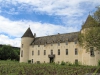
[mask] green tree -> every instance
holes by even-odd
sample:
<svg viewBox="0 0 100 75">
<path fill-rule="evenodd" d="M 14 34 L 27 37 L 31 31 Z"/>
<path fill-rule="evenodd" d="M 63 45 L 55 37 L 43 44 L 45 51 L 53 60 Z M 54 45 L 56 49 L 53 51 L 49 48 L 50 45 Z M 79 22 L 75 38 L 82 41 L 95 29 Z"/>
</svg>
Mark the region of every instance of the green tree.
<svg viewBox="0 0 100 75">
<path fill-rule="evenodd" d="M 85 34 L 81 33 L 79 35 L 80 40 L 79 38 L 79 44 L 85 48 L 87 49 L 87 52 L 90 48 L 91 47 L 95 47 L 95 50 L 100 50 L 100 27 L 94 27 L 92 28 L 87 30 Z"/>
<path fill-rule="evenodd" d="M 100 6 L 96 7 L 97 9 L 95 13 L 94 12 L 94 17 L 100 24 Z"/>
<path fill-rule="evenodd" d="M 17 50 L 12 48 L 12 47 L 7 45 L 3 45 L 0 49 L 0 59 L 3 60 L 11 59 L 12 60 L 19 60 L 19 56 Z"/>
<path fill-rule="evenodd" d="M 98 7 L 97 11 L 94 13 L 94 18 L 92 16 L 89 16 L 88 21 L 85 22 L 85 24 L 84 24 L 82 29 L 85 29 L 85 32 L 84 33 L 81 33 L 81 32 L 79 33 L 79 43 L 81 46 L 88 50 L 87 51 L 90 49 L 90 47 L 94 47 L 95 48 L 95 50 L 99 50 L 100 51 L 100 7 Z M 92 18 L 93 18 L 93 19 Z M 94 20 L 93 20 L 94 19 Z"/>
</svg>

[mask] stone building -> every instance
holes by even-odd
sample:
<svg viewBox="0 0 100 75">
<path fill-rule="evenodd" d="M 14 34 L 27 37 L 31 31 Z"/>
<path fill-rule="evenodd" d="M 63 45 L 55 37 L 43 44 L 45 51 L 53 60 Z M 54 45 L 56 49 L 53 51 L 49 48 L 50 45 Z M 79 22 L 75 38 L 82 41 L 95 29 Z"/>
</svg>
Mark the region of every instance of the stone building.
<svg viewBox="0 0 100 75">
<path fill-rule="evenodd" d="M 21 42 L 20 55 L 20 62 L 28 62 L 28 60 L 31 60 L 31 63 L 52 63 L 50 62 L 61 63 L 63 61 L 67 63 L 68 62 L 72 63 L 79 62 L 82 64 L 89 65 L 97 65 L 98 61 L 99 59 L 100 61 L 100 52 L 98 51 L 94 51 L 94 50 L 90 48 L 90 51 L 88 52 L 83 48 L 79 46 L 78 40 L 78 36 L 80 32 L 83 33 L 84 33 L 85 30 L 90 27 L 94 27 L 94 23 L 95 21 L 90 15 L 88 16 L 86 21 L 82 27 L 82 28 L 79 32 L 75 32 L 62 34 L 52 35 L 40 37 L 36 37 L 36 34 L 33 35 L 33 34 L 30 28 L 29 27 L 21 38 Z"/>
</svg>

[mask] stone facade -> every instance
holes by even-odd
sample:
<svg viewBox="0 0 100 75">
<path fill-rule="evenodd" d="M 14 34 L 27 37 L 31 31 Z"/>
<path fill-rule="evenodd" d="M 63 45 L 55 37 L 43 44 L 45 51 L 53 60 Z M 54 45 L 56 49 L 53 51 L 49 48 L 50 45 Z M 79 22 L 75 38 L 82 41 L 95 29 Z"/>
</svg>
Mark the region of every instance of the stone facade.
<svg viewBox="0 0 100 75">
<path fill-rule="evenodd" d="M 21 39 L 20 57 L 20 62 L 28 62 L 28 60 L 31 60 L 31 63 L 51 63 L 49 62 L 61 63 L 63 61 L 67 63 L 67 62 L 74 63 L 78 61 L 79 62 L 82 64 L 89 65 L 96 65 L 98 64 L 98 60 L 100 60 L 100 53 L 99 51 L 95 51 L 93 52 L 94 54 L 95 55 L 91 56 L 92 53 L 91 52 L 87 52 L 86 49 L 83 48 L 79 46 L 78 40 L 78 36 L 79 32 L 68 33 L 64 34 L 60 34 L 47 36 L 41 37 L 36 37 L 36 34 L 33 35 L 30 28 L 28 28 L 26 32 L 24 34 Z M 89 15 L 86 21 L 86 24 L 84 25 L 83 26 L 84 28 L 81 29 L 80 32 L 84 32 L 83 30 L 89 26 L 85 26 L 89 23 L 87 22 L 90 18 L 91 19 L 93 18 L 89 16 L 91 15 Z"/>
</svg>

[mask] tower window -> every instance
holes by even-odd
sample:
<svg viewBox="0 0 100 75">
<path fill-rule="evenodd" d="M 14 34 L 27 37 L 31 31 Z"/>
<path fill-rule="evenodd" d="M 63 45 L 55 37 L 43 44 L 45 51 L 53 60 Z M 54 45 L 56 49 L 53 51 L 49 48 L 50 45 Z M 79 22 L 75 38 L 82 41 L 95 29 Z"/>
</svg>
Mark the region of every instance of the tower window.
<svg viewBox="0 0 100 75">
<path fill-rule="evenodd" d="M 78 51 L 76 47 L 75 50 L 75 55 L 78 55 Z"/>
<path fill-rule="evenodd" d="M 58 55 L 60 55 L 60 49 L 58 49 Z"/>
<path fill-rule="evenodd" d="M 22 47 L 23 49 L 23 45 L 22 43 Z"/>
<path fill-rule="evenodd" d="M 53 50 L 51 50 L 51 55 L 53 55 Z"/>
<path fill-rule="evenodd" d="M 23 50 L 21 50 L 21 57 L 23 57 Z"/>
<path fill-rule="evenodd" d="M 44 55 L 46 55 L 46 50 L 44 50 Z"/>
<path fill-rule="evenodd" d="M 66 49 L 66 55 L 68 55 L 68 49 Z"/>
<path fill-rule="evenodd" d="M 90 56 L 94 56 L 94 51 L 93 47 L 90 47 Z"/>
<path fill-rule="evenodd" d="M 38 55 L 40 55 L 40 50 L 38 50 Z"/>
<path fill-rule="evenodd" d="M 34 51 L 32 51 L 32 57 L 34 55 Z"/>
</svg>

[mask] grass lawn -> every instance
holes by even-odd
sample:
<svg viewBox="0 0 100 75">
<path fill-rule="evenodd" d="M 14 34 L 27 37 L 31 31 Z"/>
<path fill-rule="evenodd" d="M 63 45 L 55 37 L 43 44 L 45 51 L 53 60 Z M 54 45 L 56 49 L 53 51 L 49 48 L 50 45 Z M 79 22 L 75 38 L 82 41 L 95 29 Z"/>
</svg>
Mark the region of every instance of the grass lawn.
<svg viewBox="0 0 100 75">
<path fill-rule="evenodd" d="M 100 67 L 98 66 L 74 66 L 76 65 L 72 66 L 65 65 L 55 64 L 35 64 L 21 63 L 14 61 L 6 60 L 8 61 L 0 61 L 0 75 L 93 75 L 94 73 L 94 75 L 98 73 L 100 74 Z"/>
</svg>

